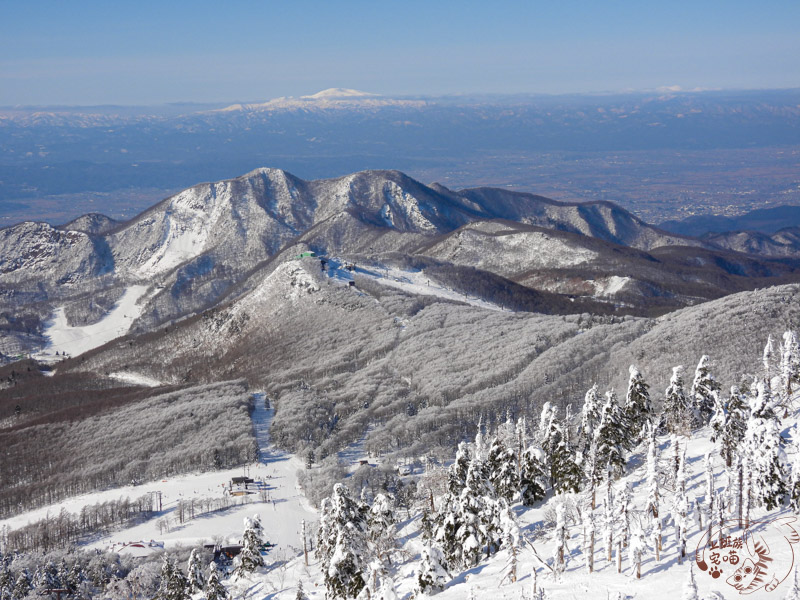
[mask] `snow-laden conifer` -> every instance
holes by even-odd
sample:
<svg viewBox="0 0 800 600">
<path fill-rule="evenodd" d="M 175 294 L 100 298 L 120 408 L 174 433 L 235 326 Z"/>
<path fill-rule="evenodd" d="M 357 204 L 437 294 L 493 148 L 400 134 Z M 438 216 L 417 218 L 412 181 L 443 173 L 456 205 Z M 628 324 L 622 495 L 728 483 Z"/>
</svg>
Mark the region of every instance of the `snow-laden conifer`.
<svg viewBox="0 0 800 600">
<path fill-rule="evenodd" d="M 595 384 L 586 392 L 581 414 L 580 445 L 580 449 L 582 453 L 586 454 L 595 437 L 596 429 L 600 422 L 601 410 L 601 406 L 598 395 L 598 386 Z"/>
<path fill-rule="evenodd" d="M 209 566 L 209 573 L 205 588 L 205 596 L 207 600 L 227 600 L 229 596 L 225 586 L 221 583 L 218 569 L 216 563 L 211 562 Z"/>
<path fill-rule="evenodd" d="M 187 577 L 189 585 L 189 594 L 194 594 L 204 589 L 205 581 L 202 568 L 201 561 L 196 549 L 192 549 L 187 566 Z"/>
<path fill-rule="evenodd" d="M 735 455 L 741 451 L 741 445 L 744 438 L 750 413 L 749 404 L 745 395 L 738 386 L 732 386 L 729 398 L 725 406 L 726 413 L 720 441 L 720 454 L 725 460 L 726 467 L 731 467 Z"/>
<path fill-rule="evenodd" d="M 448 487 L 451 493 L 455 495 L 459 495 L 466 484 L 466 476 L 472 457 L 466 442 L 460 442 L 456 454 L 455 460 L 448 470 Z"/>
<path fill-rule="evenodd" d="M 631 437 L 632 441 L 631 447 L 642 439 L 643 433 L 652 416 L 652 408 L 649 393 L 649 386 L 640 372 L 633 364 L 629 368 L 629 379 L 625 402 L 625 416 L 627 424 L 628 433 Z"/>
<path fill-rule="evenodd" d="M 800 346 L 797 335 L 794 331 L 786 331 L 783 336 L 783 342 L 781 346 L 780 375 L 781 384 L 780 399 L 783 405 L 789 409 L 789 402 L 795 385 L 800 379 Z"/>
<path fill-rule="evenodd" d="M 351 498 L 348 489 L 342 484 L 335 484 L 331 498 L 330 520 L 329 529 L 335 540 L 330 558 L 323 559 L 322 563 L 327 595 L 331 600 L 356 597 L 365 584 L 364 574 L 368 554 L 366 539 L 367 528 L 363 511 L 360 505 Z"/>
<path fill-rule="evenodd" d="M 764 381 L 770 383 L 774 372 L 773 362 L 775 353 L 773 339 L 771 333 L 769 335 L 762 354 L 763 376 Z"/>
<path fill-rule="evenodd" d="M 440 550 L 434 546 L 427 544 L 423 546 L 420 563 L 416 573 L 416 587 L 418 594 L 432 595 L 443 590 L 447 582 L 450 578 L 444 565 L 444 558 Z"/>
<path fill-rule="evenodd" d="M 246 576 L 265 564 L 261 551 L 262 540 L 259 535 L 260 527 L 260 522 L 255 519 L 245 518 L 245 529 L 243 535 L 241 553 L 234 559 L 234 574 L 238 577 Z"/>
<path fill-rule="evenodd" d="M 606 400 L 602 410 L 600 423 L 596 432 L 596 455 L 595 460 L 598 466 L 602 466 L 610 470 L 613 477 L 617 478 L 623 474 L 625 465 L 625 448 L 627 443 L 624 416 L 617 402 L 616 395 L 613 390 L 606 393 Z"/>
<path fill-rule="evenodd" d="M 694 425 L 702 427 L 708 424 L 715 411 L 715 397 L 721 388 L 719 384 L 711 373 L 710 359 L 707 355 L 703 355 L 700 360 L 697 366 L 693 382 L 690 390 L 690 394 L 695 421 Z"/>
<path fill-rule="evenodd" d="M 562 575 L 565 569 L 567 552 L 567 541 L 566 510 L 564 502 L 559 502 L 556 507 L 556 521 L 553 533 L 554 550 L 553 551 L 553 572 L 556 577 Z"/>
<path fill-rule="evenodd" d="M 368 537 L 374 553 L 381 561 L 391 564 L 391 554 L 396 548 L 396 524 L 394 504 L 394 498 L 388 494 L 377 494 L 374 499 L 368 514 Z"/>
<path fill-rule="evenodd" d="M 514 450 L 507 447 L 500 437 L 496 437 L 492 442 L 487 458 L 486 467 L 490 482 L 497 496 L 503 498 L 508 502 L 513 502 L 519 490 L 519 477 Z"/>
<path fill-rule="evenodd" d="M 668 432 L 675 434 L 688 434 L 690 430 L 692 421 L 692 411 L 690 402 L 685 392 L 683 377 L 683 366 L 678 366 L 673 368 L 673 372 L 668 386 L 665 392 L 665 397 L 661 419 L 664 426 Z"/>
<path fill-rule="evenodd" d="M 758 382 L 756 397 L 751 400 L 751 413 L 744 439 L 744 443 L 752 478 L 751 482 L 753 497 L 758 504 L 766 506 L 767 510 L 771 510 L 780 505 L 787 493 L 787 475 L 785 471 L 782 445 L 783 441 L 780 434 L 780 422 L 771 407 L 771 397 L 769 388 L 765 382 Z"/>
<path fill-rule="evenodd" d="M 523 454 L 522 461 L 520 467 L 520 495 L 524 506 L 531 506 L 545 497 L 545 483 L 546 475 L 545 473 L 542 452 L 538 447 L 530 446 Z"/>
</svg>

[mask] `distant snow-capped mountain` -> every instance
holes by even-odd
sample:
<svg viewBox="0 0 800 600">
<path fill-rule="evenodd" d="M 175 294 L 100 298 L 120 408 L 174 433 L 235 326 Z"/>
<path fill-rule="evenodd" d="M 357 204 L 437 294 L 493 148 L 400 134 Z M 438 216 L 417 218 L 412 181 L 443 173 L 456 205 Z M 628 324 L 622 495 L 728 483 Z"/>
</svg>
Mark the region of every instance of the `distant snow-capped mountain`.
<svg viewBox="0 0 800 600">
<path fill-rule="evenodd" d="M 214 113 L 237 112 L 261 112 L 297 109 L 346 109 L 392 107 L 421 107 L 426 105 L 425 101 L 385 97 L 380 95 L 352 89 L 340 88 L 330 88 L 313 94 L 296 97 L 280 97 L 263 103 L 235 104 L 210 112 Z"/>
</svg>

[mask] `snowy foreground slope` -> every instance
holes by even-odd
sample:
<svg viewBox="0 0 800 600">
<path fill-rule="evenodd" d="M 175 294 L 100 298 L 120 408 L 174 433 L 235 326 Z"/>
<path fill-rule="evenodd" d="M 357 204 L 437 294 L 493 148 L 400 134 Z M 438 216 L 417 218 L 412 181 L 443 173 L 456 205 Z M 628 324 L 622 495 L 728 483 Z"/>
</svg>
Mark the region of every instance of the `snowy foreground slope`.
<svg viewBox="0 0 800 600">
<path fill-rule="evenodd" d="M 527 507 L 515 501 L 510 508 L 520 532 L 516 548 L 516 582 L 510 579 L 512 556 L 508 547 L 502 547 L 489 558 L 481 557 L 476 566 L 451 572 L 436 597 L 446 600 L 466 598 L 519 599 L 526 598 L 579 599 L 609 598 L 666 600 L 676 598 L 733 598 L 739 595 L 729 582 L 734 569 L 720 561 L 721 578 L 699 569 L 694 550 L 705 547 L 705 526 L 699 527 L 698 516 L 705 524 L 709 481 L 715 497 L 724 498 L 734 484 L 719 454 L 721 445 L 710 442 L 711 426 L 704 426 L 688 436 L 659 435 L 656 439 L 663 537 L 660 559 L 656 560 L 651 540 L 645 540 L 640 566 L 641 578 L 637 578 L 632 552 L 636 528 L 646 528 L 649 478 L 647 443 L 640 444 L 628 455 L 626 473 L 611 485 L 615 509 L 626 488 L 630 490 L 628 547 L 622 547 L 622 560 L 618 562 L 619 545 L 613 541 L 610 562 L 603 522 L 605 483 L 596 488 L 594 572 L 589 574 L 581 519 L 576 518 L 577 510 L 586 510 L 587 492 L 560 494 Z M 260 450 L 258 462 L 245 468 L 251 478 L 266 481 L 265 491 L 224 510 L 177 523 L 178 502 L 219 496 L 221 485 L 244 472 L 240 469 L 175 477 L 134 487 L 122 488 L 76 498 L 0 522 L 0 527 L 13 529 L 63 510 L 79 512 L 82 506 L 146 492 L 161 492 L 163 506 L 157 517 L 136 526 L 91 540 L 86 547 L 137 555 L 213 543 L 235 543 L 240 540 L 243 518 L 259 515 L 268 541 L 276 545 L 265 554 L 266 565 L 247 575 L 222 580 L 231 597 L 261 599 L 296 598 L 301 584 L 307 599 L 328 598 L 320 559 L 311 552 L 306 566 L 302 550 L 302 521 L 306 521 L 311 545 L 320 515 L 307 502 L 297 484 L 297 473 L 308 469 L 301 459 L 275 449 L 268 440 L 272 411 L 265 407 L 264 396 L 258 393 L 253 423 Z M 428 512 L 427 489 L 436 490 L 436 510 L 442 511 L 439 494 L 456 467 L 435 467 L 431 462 L 426 469 L 404 477 L 406 482 L 417 479 L 417 494 L 413 507 L 395 509 L 397 545 L 388 562 L 373 575 L 368 569 L 364 576 L 378 584 L 369 598 L 422 598 L 417 590 L 421 556 L 424 550 L 422 514 Z M 676 439 L 686 483 L 686 556 L 681 559 L 675 525 L 679 512 L 674 474 Z M 523 430 L 510 423 L 464 447 L 490 464 L 489 438 L 514 440 Z M 796 465 L 800 411 L 795 408 L 781 420 L 781 435 L 786 439 L 787 464 Z M 566 530 L 564 573 L 555 576 L 558 543 L 553 538 L 554 526 L 563 521 Z M 788 542 L 773 553 L 773 567 L 791 568 L 797 546 Z M 792 574 L 773 591 L 757 590 L 748 598 L 791 598 Z M 795 519 L 788 507 L 769 511 L 753 508 L 752 520 Z M 341 453 L 356 464 L 363 447 L 359 443 Z M 697 595 L 685 595 L 691 569 L 696 583 Z M 738 536 L 735 514 L 730 514 L 730 536 Z M 528 427 L 533 440 L 543 432 L 542 425 Z M 129 542 L 152 541 L 144 550 L 128 546 Z M 612 539 L 621 535 L 621 521 L 617 514 Z M 800 405 L 800 393 L 794 393 L 787 402 L 793 407 Z M 311 476 L 323 476 L 319 467 L 314 467 Z M 709 480 L 708 455 L 713 476 Z M 710 549 L 702 557 L 710 562 Z M 198 592 L 193 598 L 207 597 Z M 800 520 L 793 525 L 800 531 Z"/>
</svg>

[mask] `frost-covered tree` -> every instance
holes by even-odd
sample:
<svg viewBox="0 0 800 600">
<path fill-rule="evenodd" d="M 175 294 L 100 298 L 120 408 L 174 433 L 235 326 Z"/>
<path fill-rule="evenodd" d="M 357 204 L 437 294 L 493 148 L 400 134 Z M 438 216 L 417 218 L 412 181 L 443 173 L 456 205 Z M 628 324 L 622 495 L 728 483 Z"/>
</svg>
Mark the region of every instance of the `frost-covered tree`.
<svg viewBox="0 0 800 600">
<path fill-rule="evenodd" d="M 594 553 L 596 530 L 594 514 L 591 498 L 587 498 L 585 507 L 581 514 L 582 518 L 583 538 L 583 545 L 582 550 L 585 557 L 587 572 L 591 574 L 594 569 Z"/>
<path fill-rule="evenodd" d="M 680 565 L 686 554 L 686 542 L 688 530 L 689 514 L 689 503 L 686 491 L 686 469 L 685 450 L 680 455 L 680 460 L 678 470 L 676 476 L 675 491 L 673 501 L 673 520 L 675 527 L 675 532 L 676 544 L 678 548 L 678 560 Z"/>
<path fill-rule="evenodd" d="M 463 549 L 457 536 L 462 524 L 459 498 L 448 493 L 441 500 L 440 507 L 433 520 L 432 538 L 441 550 L 447 568 L 458 569 L 463 563 Z"/>
<path fill-rule="evenodd" d="M 161 582 L 155 600 L 189 600 L 190 596 L 188 590 L 189 585 L 188 581 L 181 571 L 172 561 L 168 556 L 165 556 L 162 563 L 160 578 Z"/>
<path fill-rule="evenodd" d="M 640 372 L 633 364 L 629 368 L 629 379 L 625 403 L 625 416 L 628 427 L 628 432 L 631 437 L 633 443 L 638 443 L 642 438 L 643 433 L 652 416 L 652 408 L 649 393 L 649 386 Z"/>
<path fill-rule="evenodd" d="M 720 437 L 720 454 L 725 460 L 726 467 L 731 468 L 734 456 L 740 451 L 740 447 L 745 435 L 750 412 L 748 403 L 745 395 L 738 386 L 732 386 L 729 398 L 725 407 L 726 414 Z"/>
<path fill-rule="evenodd" d="M 581 417 L 580 436 L 580 449 L 582 453 L 586 454 L 594 440 L 597 427 L 600 423 L 601 407 L 598 395 L 598 386 L 595 384 L 586 392 L 582 409 Z"/>
<path fill-rule="evenodd" d="M 519 479 L 515 453 L 512 449 L 507 447 L 500 437 L 496 437 L 492 442 L 487 456 L 486 467 L 490 482 L 497 496 L 503 498 L 508 502 L 513 502 L 519 490 Z"/>
<path fill-rule="evenodd" d="M 18 574 L 13 587 L 11 597 L 14 600 L 20 600 L 26 597 L 32 589 L 30 578 L 26 569 L 23 568 Z"/>
<path fill-rule="evenodd" d="M 794 331 L 786 331 L 783 336 L 783 342 L 781 346 L 780 376 L 781 380 L 780 401 L 788 408 L 790 400 L 795 384 L 800 382 L 800 346 L 797 335 Z"/>
<path fill-rule="evenodd" d="M 560 502 L 556 507 L 556 521 L 553 533 L 554 550 L 553 551 L 553 572 L 556 577 L 562 575 L 565 569 L 567 548 L 566 547 L 568 536 L 566 524 L 566 511 L 564 502 Z"/>
<path fill-rule="evenodd" d="M 767 510 L 772 510 L 781 504 L 787 493 L 787 473 L 785 472 L 783 452 L 783 441 L 780 434 L 780 422 L 771 407 L 771 396 L 769 388 L 765 382 L 758 382 L 756 397 L 751 400 L 751 413 L 744 439 L 744 444 L 752 479 L 752 494 L 758 504 L 766 506 Z"/>
<path fill-rule="evenodd" d="M 608 562 L 611 563 L 613 551 L 613 538 L 616 527 L 614 510 L 614 498 L 611 483 L 612 479 L 610 470 L 608 470 L 605 485 L 604 512 L 604 545 L 606 552 Z"/>
<path fill-rule="evenodd" d="M 769 334 L 762 355 L 762 360 L 764 373 L 763 378 L 767 383 L 771 382 L 774 371 L 773 362 L 775 353 L 773 339 L 771 334 Z"/>
<path fill-rule="evenodd" d="M 234 572 L 235 576 L 240 577 L 246 576 L 266 564 L 260 550 L 262 543 L 258 531 L 258 526 L 255 520 L 249 518 L 245 518 L 245 527 L 242 540 L 242 548 L 240 553 L 236 558 L 234 562 Z"/>
<path fill-rule="evenodd" d="M 690 396 L 692 401 L 692 407 L 695 419 L 695 426 L 702 426 L 708 424 L 715 411 L 715 399 L 721 388 L 719 384 L 711 373 L 710 360 L 707 355 L 703 355 L 698 363 L 690 392 Z"/>
<path fill-rule="evenodd" d="M 430 595 L 437 593 L 443 590 L 447 582 L 450 578 L 444 565 L 444 558 L 440 550 L 434 546 L 427 544 L 423 546 L 420 564 L 417 571 L 416 582 L 416 588 L 419 594 Z"/>
<path fill-rule="evenodd" d="M 189 586 L 189 594 L 191 595 L 203 590 L 205 582 L 200 558 L 196 549 L 192 549 L 187 566 L 187 575 Z"/>
<path fill-rule="evenodd" d="M 508 580 L 511 584 L 517 582 L 517 574 L 519 554 L 519 549 L 520 531 L 519 526 L 510 507 L 505 506 L 500 514 L 500 525 L 502 532 L 503 546 L 508 550 L 509 558 L 505 567 L 502 581 Z"/>
<path fill-rule="evenodd" d="M 627 443 L 624 416 L 617 402 L 616 396 L 613 391 L 606 392 L 606 400 L 602 410 L 600 423 L 597 429 L 595 441 L 596 445 L 596 453 L 595 460 L 597 466 L 610 469 L 612 475 L 615 479 L 623 474 L 625 466 L 625 448 Z"/>
<path fill-rule="evenodd" d="M 641 579 L 641 564 L 647 548 L 645 533 L 641 527 L 637 527 L 632 531 L 629 548 L 631 564 L 634 570 L 635 575 L 637 579 Z"/>
<path fill-rule="evenodd" d="M 530 446 L 523 454 L 520 469 L 520 495 L 524 506 L 531 506 L 545 497 L 545 474 L 543 460 L 542 451 L 534 446 Z"/>
<path fill-rule="evenodd" d="M 356 597 L 365 585 L 364 572 L 368 557 L 366 533 L 367 527 L 364 512 L 359 504 L 351 498 L 347 487 L 342 484 L 335 484 L 331 498 L 330 518 L 329 528 L 334 541 L 333 550 L 329 557 L 323 558 L 323 571 L 327 596 L 332 600 Z"/>
<path fill-rule="evenodd" d="M 459 497 L 458 506 L 460 522 L 460 526 L 456 532 L 456 541 L 461 547 L 464 566 L 472 566 L 478 563 L 483 546 L 490 548 L 492 539 L 487 523 L 492 520 L 493 504 L 492 498 L 494 494 L 488 483 L 482 476 L 477 464 L 473 461 L 468 472 L 466 486 Z"/>
<path fill-rule="evenodd" d="M 226 588 L 221 582 L 219 572 L 216 563 L 211 562 L 209 566 L 209 573 L 205 588 L 205 594 L 206 600 L 228 600 L 229 596 Z"/>
<path fill-rule="evenodd" d="M 550 462 L 551 466 L 551 477 L 553 484 L 553 490 L 555 494 L 568 493 L 577 493 L 580 487 L 583 476 L 582 470 L 568 442 L 567 436 L 563 435 L 559 443 L 553 451 Z"/>
<path fill-rule="evenodd" d="M 295 596 L 295 600 L 309 600 L 307 594 L 306 596 L 305 592 L 302 580 L 301 579 L 298 583 L 297 591 Z"/>
<path fill-rule="evenodd" d="M 683 378 L 683 366 L 678 366 L 673 368 L 673 373 L 665 393 L 665 397 L 662 415 L 662 422 L 667 431 L 671 433 L 684 434 L 688 433 L 690 429 L 692 421 L 692 411 L 690 402 L 685 392 Z"/>
<path fill-rule="evenodd" d="M 368 514 L 368 536 L 374 555 L 382 561 L 391 563 L 391 554 L 396 548 L 396 523 L 393 496 L 385 494 L 377 494 L 374 499 Z"/>
<path fill-rule="evenodd" d="M 458 446 L 454 463 L 448 468 L 448 487 L 451 493 L 458 496 L 466 485 L 466 478 L 470 463 L 472 459 L 468 446 L 465 442 L 460 442 Z"/>
</svg>

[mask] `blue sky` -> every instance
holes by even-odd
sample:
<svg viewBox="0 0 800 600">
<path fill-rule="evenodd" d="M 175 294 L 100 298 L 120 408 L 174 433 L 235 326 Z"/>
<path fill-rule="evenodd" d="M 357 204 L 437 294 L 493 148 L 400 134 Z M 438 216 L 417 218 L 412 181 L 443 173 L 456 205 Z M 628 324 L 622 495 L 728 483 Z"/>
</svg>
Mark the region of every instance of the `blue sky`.
<svg viewBox="0 0 800 600">
<path fill-rule="evenodd" d="M 0 0 L 0 104 L 149 104 L 184 101 L 210 102 L 257 101 L 282 96 L 308 94 L 330 87 L 347 87 L 385 94 L 512 93 L 560 93 L 616 91 L 678 85 L 684 88 L 800 88 L 800 1 L 704 0 L 666 2 L 597 0 L 591 2 L 563 0 L 514 2 L 426 1 L 283 1 L 216 2 L 169 0 L 154 2 Z"/>
</svg>

